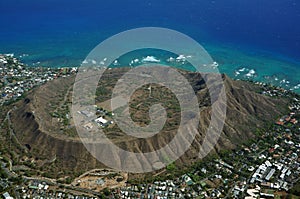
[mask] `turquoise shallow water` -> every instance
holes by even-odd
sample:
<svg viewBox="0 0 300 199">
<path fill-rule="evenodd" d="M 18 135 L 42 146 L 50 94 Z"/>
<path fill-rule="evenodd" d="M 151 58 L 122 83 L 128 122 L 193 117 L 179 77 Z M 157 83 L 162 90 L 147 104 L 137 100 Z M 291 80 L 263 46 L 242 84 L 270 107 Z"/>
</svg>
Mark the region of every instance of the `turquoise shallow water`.
<svg viewBox="0 0 300 199">
<path fill-rule="evenodd" d="M 219 65 L 218 68 L 221 73 L 224 73 L 235 79 L 244 79 L 264 82 L 283 87 L 283 88 L 292 90 L 300 94 L 300 63 L 295 60 L 289 58 L 282 55 L 276 55 L 272 52 L 262 51 L 255 49 L 235 48 L 235 46 L 224 44 L 206 44 L 203 45 L 206 50 Z M 78 52 L 71 49 L 64 49 L 63 53 L 62 51 L 56 53 L 52 51 L 52 45 L 43 47 L 44 48 L 39 54 L 25 54 L 20 52 L 16 54 L 21 60 L 30 65 L 37 66 L 48 66 L 52 67 L 69 66 L 80 66 L 83 59 L 80 57 L 83 52 Z M 160 60 L 157 63 L 168 65 L 188 70 L 192 69 L 188 63 L 180 63 L 168 60 L 171 57 L 176 58 L 177 55 L 171 53 L 150 49 L 133 52 L 119 58 L 118 63 L 115 67 L 126 66 L 136 66 L 144 63 L 142 60 L 148 56 Z M 66 44 L 71 46 L 73 43 L 71 42 Z M 90 49 L 94 49 L 92 45 Z"/>
<path fill-rule="evenodd" d="M 281 56 L 277 56 L 269 52 L 250 49 L 236 49 L 232 46 L 228 45 L 217 45 L 205 45 L 205 49 L 218 64 L 219 73 L 224 73 L 235 79 L 239 79 L 250 80 L 268 83 L 290 90 L 300 93 L 300 70 L 298 70 L 300 65 L 297 61 Z M 175 67 L 187 70 L 192 70 L 194 69 L 189 63 L 176 61 L 177 55 L 167 52 L 150 49 L 140 51 L 135 51 L 122 56 L 118 60 L 118 64 L 111 66 L 113 67 L 128 66 L 137 66 L 146 62 L 142 60 L 148 58 L 153 59 L 153 64 L 158 63 Z M 175 60 L 170 61 L 171 56 Z M 185 55 L 186 57 L 190 55 Z"/>
<path fill-rule="evenodd" d="M 252 79 L 250 80 L 265 82 L 280 86 L 284 88 L 292 90 L 299 93 L 300 81 L 300 71 L 299 69 L 300 63 L 294 60 L 292 60 L 286 57 L 275 55 L 270 52 L 250 50 L 246 51 L 233 49 L 232 47 L 218 47 L 208 46 L 207 49 L 210 53 L 214 60 L 219 63 L 219 68 L 220 72 L 228 74 L 231 77 L 237 79 Z"/>
</svg>

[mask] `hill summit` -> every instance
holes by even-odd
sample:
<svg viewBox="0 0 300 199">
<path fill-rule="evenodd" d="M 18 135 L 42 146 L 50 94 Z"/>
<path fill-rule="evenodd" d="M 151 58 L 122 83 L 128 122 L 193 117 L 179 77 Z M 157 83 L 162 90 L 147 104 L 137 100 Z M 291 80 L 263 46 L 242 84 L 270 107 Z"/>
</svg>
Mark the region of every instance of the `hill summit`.
<svg viewBox="0 0 300 199">
<path fill-rule="evenodd" d="M 34 157 L 33 162 L 42 170 L 47 170 L 58 176 L 60 171 L 66 174 L 72 172 L 80 172 L 99 167 L 106 167 L 91 156 L 79 139 L 70 113 L 74 76 L 59 78 L 43 85 L 34 90 L 23 100 L 15 104 L 16 108 L 11 113 L 11 120 L 14 131 L 20 143 L 26 147 L 27 152 L 24 156 Z M 223 131 L 212 153 L 225 149 L 233 149 L 238 145 L 254 137 L 257 128 L 261 128 L 273 121 L 286 110 L 287 98 L 272 98 L 261 94 L 262 88 L 258 85 L 249 82 L 232 80 L 227 75 L 222 76 L 226 88 L 227 104 L 227 114 Z M 124 134 L 113 122 L 109 125 L 98 127 L 104 129 L 106 136 L 123 149 L 134 152 L 150 152 L 158 149 L 168 144 L 174 136 L 180 120 L 180 111 L 176 98 L 171 91 L 158 85 L 151 85 L 151 97 L 149 97 L 149 86 L 143 86 L 135 92 L 131 99 L 129 107 L 132 118 L 138 125 L 143 126 L 147 125 L 150 119 L 148 115 L 151 105 L 161 101 L 166 108 L 168 117 L 165 125 L 161 132 L 149 138 L 143 139 L 135 138 Z M 211 101 L 204 79 L 199 73 L 180 71 L 188 80 L 192 86 L 199 101 L 200 116 L 199 132 L 191 147 L 175 164 L 186 165 L 198 159 L 199 148 L 207 131 L 211 117 Z M 111 96 L 112 90 L 118 80 L 129 68 L 119 68 L 106 71 L 99 84 L 96 94 L 97 115 L 107 121 L 113 121 L 112 111 L 107 103 Z M 127 164 L 118 157 L 113 157 L 121 164 Z"/>
</svg>

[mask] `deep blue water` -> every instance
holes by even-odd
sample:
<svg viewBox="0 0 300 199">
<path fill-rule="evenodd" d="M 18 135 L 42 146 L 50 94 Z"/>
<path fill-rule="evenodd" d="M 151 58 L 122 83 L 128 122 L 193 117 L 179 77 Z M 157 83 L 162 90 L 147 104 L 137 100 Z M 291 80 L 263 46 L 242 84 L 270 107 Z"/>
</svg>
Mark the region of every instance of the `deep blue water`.
<svg viewBox="0 0 300 199">
<path fill-rule="evenodd" d="M 67 66 L 80 64 L 91 49 L 105 39 L 119 32 L 134 28 L 152 26 L 170 28 L 184 33 L 199 41 L 220 64 L 220 70 L 234 76 L 236 70 L 245 66 L 250 69 L 255 69 L 260 77 L 266 76 L 279 75 L 292 81 L 295 86 L 300 82 L 300 28 L 299 24 L 300 18 L 300 3 L 296 0 L 218 0 L 188 0 L 184 1 L 174 0 L 112 0 L 108 1 L 98 0 L 77 0 L 73 1 L 65 0 L 9 0 L 0 2 L 0 53 L 14 53 L 18 56 L 24 54 L 30 55 L 22 58 L 26 63 L 31 64 L 37 62 L 45 66 Z"/>
</svg>

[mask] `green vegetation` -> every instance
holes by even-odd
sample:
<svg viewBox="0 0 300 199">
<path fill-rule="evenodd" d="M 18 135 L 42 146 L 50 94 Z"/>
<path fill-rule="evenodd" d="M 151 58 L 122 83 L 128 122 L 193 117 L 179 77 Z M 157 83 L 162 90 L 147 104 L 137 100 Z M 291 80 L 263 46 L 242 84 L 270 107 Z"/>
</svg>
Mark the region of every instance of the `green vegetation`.
<svg viewBox="0 0 300 199">
<path fill-rule="evenodd" d="M 4 178 L 4 179 L 8 178 L 8 176 L 4 169 L 1 167 L 0 168 L 0 178 Z"/>
<path fill-rule="evenodd" d="M 176 170 L 177 168 L 174 162 L 170 164 L 166 167 L 166 168 L 168 172 L 172 172 Z"/>
<path fill-rule="evenodd" d="M 295 185 L 294 186 L 289 192 L 294 195 L 299 196 L 300 196 L 300 182 L 299 182 Z"/>
</svg>

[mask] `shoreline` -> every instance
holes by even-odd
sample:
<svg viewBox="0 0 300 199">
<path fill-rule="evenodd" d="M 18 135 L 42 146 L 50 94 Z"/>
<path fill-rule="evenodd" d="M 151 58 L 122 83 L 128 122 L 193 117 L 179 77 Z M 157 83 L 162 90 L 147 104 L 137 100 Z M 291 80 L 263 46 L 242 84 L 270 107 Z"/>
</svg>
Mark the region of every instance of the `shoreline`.
<svg viewBox="0 0 300 199">
<path fill-rule="evenodd" d="M 236 67 L 234 70 L 228 71 L 229 70 L 224 68 L 229 66 L 224 64 L 221 58 L 218 63 L 214 62 L 215 65 L 220 73 L 228 75 L 231 79 L 236 80 L 251 81 L 249 82 L 259 83 L 267 85 L 284 89 L 295 93 L 300 94 L 300 82 L 294 82 L 286 76 L 281 74 L 265 75 L 260 73 L 255 67 L 243 66 Z M 156 64 L 154 63 L 164 64 L 178 69 L 187 71 L 191 72 L 195 72 L 188 67 L 192 66 L 186 61 L 189 55 L 180 55 L 176 58 L 170 58 L 166 61 L 155 62 L 155 63 L 151 62 L 143 61 L 143 59 L 136 59 L 132 61 L 127 65 L 118 62 L 114 62 L 110 64 L 109 68 L 121 68 L 134 67 L 139 66 L 139 64 L 147 63 L 151 63 Z M 35 66 L 24 64 L 20 58 L 16 58 L 15 54 L 0 54 L 1 56 L 8 57 L 12 59 L 16 59 L 19 64 L 29 70 L 47 69 L 48 70 L 60 70 L 69 69 L 76 70 L 81 66 L 64 66 L 50 67 L 39 65 Z M 157 59 L 157 57 L 151 56 L 147 56 L 144 60 L 151 58 L 152 59 Z M 288 68 L 292 66 L 287 66 Z"/>
<path fill-rule="evenodd" d="M 257 81 L 282 87 L 286 89 L 295 91 L 296 93 L 300 93 L 300 73 L 298 69 L 300 65 L 300 62 L 281 54 L 262 49 L 249 48 L 241 46 L 238 49 L 234 48 L 233 44 L 220 44 L 208 43 L 203 45 L 207 51 L 218 64 L 219 71 L 236 80 L 240 79 Z M 162 51 L 148 50 L 148 49 L 144 51 L 132 52 L 129 53 L 130 56 L 121 56 L 118 60 L 117 64 L 114 63 L 110 64 L 114 67 L 121 67 L 136 66 L 145 63 L 142 61 L 150 58 L 153 60 L 160 60 L 157 63 L 163 64 L 182 69 L 189 70 L 189 65 L 185 62 L 178 62 L 186 60 L 176 60 L 176 57 L 170 53 Z M 53 54 L 51 57 L 51 51 L 48 58 L 43 56 L 46 54 L 35 55 L 20 53 L 16 53 L 15 56 L 30 67 L 38 67 L 58 69 L 59 68 L 68 68 L 79 67 L 83 61 L 78 54 L 85 54 L 80 52 L 75 55 L 67 55 Z M 239 71 L 244 68 L 247 70 L 247 73 L 243 73 Z M 170 61 L 171 57 L 176 61 Z M 191 55 L 183 55 L 186 57 Z M 180 54 L 177 58 L 181 56 Z"/>
</svg>

